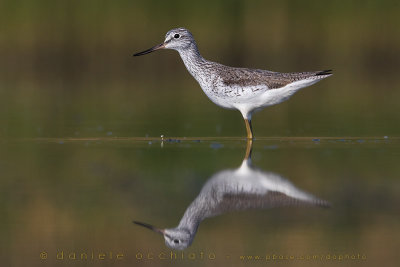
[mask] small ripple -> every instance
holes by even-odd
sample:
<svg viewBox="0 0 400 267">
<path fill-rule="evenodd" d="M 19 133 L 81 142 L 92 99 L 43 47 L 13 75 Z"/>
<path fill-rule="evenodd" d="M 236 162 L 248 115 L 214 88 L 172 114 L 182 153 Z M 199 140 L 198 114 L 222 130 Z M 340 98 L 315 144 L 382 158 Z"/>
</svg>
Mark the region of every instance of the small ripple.
<svg viewBox="0 0 400 267">
<path fill-rule="evenodd" d="M 214 149 L 219 149 L 223 147 L 223 144 L 219 143 L 212 143 L 211 142 L 210 147 Z"/>
</svg>

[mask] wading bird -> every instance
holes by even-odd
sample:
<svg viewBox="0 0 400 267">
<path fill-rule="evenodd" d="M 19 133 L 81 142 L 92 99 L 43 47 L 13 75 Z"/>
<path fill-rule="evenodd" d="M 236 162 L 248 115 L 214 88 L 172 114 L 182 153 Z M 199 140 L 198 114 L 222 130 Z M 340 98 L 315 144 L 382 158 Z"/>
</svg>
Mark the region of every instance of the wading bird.
<svg viewBox="0 0 400 267">
<path fill-rule="evenodd" d="M 200 85 L 204 92 L 212 102 L 224 108 L 239 110 L 244 118 L 248 139 L 253 139 L 253 134 L 251 122 L 252 114 L 268 106 L 278 104 L 288 99 L 296 92 L 300 89 L 311 85 L 319 81 L 332 75 L 331 70 L 304 72 L 282 73 L 265 70 L 244 68 L 229 67 L 221 64 L 204 59 L 200 54 L 193 35 L 186 28 L 176 28 L 167 32 L 164 42 L 149 49 L 133 55 L 138 56 L 144 55 L 160 49 L 173 49 L 178 51 L 187 69 Z"/>
<path fill-rule="evenodd" d="M 191 245 L 201 222 L 205 219 L 229 212 L 249 210 L 250 209 L 265 209 L 286 206 L 311 206 L 330 207 L 329 203 L 299 189 L 288 180 L 275 173 L 263 171 L 252 166 L 251 159 L 251 148 L 252 142 L 248 142 L 245 157 L 240 167 L 236 169 L 220 171 L 209 178 L 196 198 L 187 208 L 177 227 L 173 228 L 165 229 L 158 228 L 146 223 L 134 221 L 135 224 L 145 227 L 163 235 L 167 246 L 173 249 L 183 250 Z"/>
</svg>

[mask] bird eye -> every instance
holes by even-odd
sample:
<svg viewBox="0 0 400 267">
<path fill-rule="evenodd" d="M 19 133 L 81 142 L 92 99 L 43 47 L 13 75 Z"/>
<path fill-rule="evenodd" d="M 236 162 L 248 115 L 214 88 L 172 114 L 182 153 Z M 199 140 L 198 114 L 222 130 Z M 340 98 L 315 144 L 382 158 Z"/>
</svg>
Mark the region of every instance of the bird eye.
<svg viewBox="0 0 400 267">
<path fill-rule="evenodd" d="M 174 37 L 176 39 L 180 38 L 180 35 L 179 34 L 175 34 Z"/>
<path fill-rule="evenodd" d="M 180 243 L 179 242 L 179 240 L 175 239 L 174 242 L 176 244 Z"/>
</svg>

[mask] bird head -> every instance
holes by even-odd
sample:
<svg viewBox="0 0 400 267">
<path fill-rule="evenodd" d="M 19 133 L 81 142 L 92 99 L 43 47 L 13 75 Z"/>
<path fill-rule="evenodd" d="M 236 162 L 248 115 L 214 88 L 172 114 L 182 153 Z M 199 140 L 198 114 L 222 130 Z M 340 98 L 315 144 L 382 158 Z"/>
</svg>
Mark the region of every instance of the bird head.
<svg viewBox="0 0 400 267">
<path fill-rule="evenodd" d="M 176 28 L 167 32 L 164 42 L 144 51 L 135 54 L 132 56 L 139 56 L 147 54 L 156 51 L 160 49 L 173 49 L 178 51 L 183 51 L 190 48 L 195 42 L 193 36 L 187 29 L 183 28 Z"/>
<path fill-rule="evenodd" d="M 151 230 L 158 233 L 163 235 L 165 240 L 165 243 L 169 248 L 179 250 L 183 250 L 190 246 L 193 240 L 193 236 L 191 235 L 189 230 L 180 228 L 164 229 L 157 228 L 149 224 L 140 222 L 134 221 L 135 224 L 142 226 Z"/>
</svg>

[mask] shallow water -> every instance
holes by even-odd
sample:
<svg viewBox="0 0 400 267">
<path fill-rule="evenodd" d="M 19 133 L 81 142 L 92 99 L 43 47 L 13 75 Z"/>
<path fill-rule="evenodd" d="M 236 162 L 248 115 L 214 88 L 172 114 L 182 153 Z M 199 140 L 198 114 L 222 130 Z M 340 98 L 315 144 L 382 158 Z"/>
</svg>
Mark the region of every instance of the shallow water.
<svg viewBox="0 0 400 267">
<path fill-rule="evenodd" d="M 0 266 L 169 266 L 173 265 L 222 266 L 252 265 L 353 266 L 398 265 L 400 184 L 400 128 L 399 117 L 400 7 L 395 0 L 369 1 L 362 5 L 355 1 L 228 1 L 147 1 L 51 1 L 3 0 L 0 5 L 0 203 Z M 220 136 L 245 136 L 245 129 L 240 112 L 222 109 L 210 101 L 187 71 L 176 51 L 162 51 L 139 58 L 130 56 L 162 41 L 167 31 L 176 26 L 187 27 L 195 37 L 204 58 L 226 65 L 289 72 L 334 69 L 334 76 L 298 92 L 289 100 L 256 113 L 252 119 L 256 139 L 252 151 L 252 165 L 239 176 L 232 174 L 232 184 L 215 183 L 221 175 L 240 167 L 246 154 L 246 141 L 242 138 Z M 138 220 L 164 229 L 177 226 L 188 207 L 200 196 L 205 196 L 205 203 L 233 184 L 234 188 L 255 189 L 245 194 L 231 190 L 213 212 L 222 214 L 202 221 L 191 245 L 181 253 L 169 249 L 160 235 L 133 223 Z M 266 195 L 251 186 L 258 183 L 267 185 L 274 177 L 281 177 L 275 184 L 287 189 L 282 181 L 331 204 L 331 208 L 295 206 L 266 209 Z M 196 204 L 193 215 L 211 206 Z M 236 211 L 247 207 L 256 209 Z"/>
<path fill-rule="evenodd" d="M 149 138 L 15 139 L 2 142 L 0 155 L 1 185 L 1 248 L 6 265 L 37 266 L 74 261 L 76 265 L 84 265 L 86 260 L 94 264 L 125 266 L 145 262 L 149 265 L 194 264 L 201 266 L 228 264 L 255 264 L 275 261 L 289 265 L 324 265 L 332 266 L 357 263 L 361 266 L 375 266 L 383 260 L 394 263 L 400 242 L 398 234 L 400 194 L 399 167 L 400 145 L 399 139 L 389 137 L 353 138 L 259 138 L 254 141 L 252 149 L 252 165 L 261 173 L 273 173 L 287 180 L 297 188 L 331 203 L 331 208 L 295 206 L 229 212 L 203 220 L 190 247 L 182 251 L 173 251 L 166 246 L 162 236 L 132 223 L 134 220 L 149 223 L 162 228 L 171 228 L 177 226 L 185 210 L 198 195 L 205 183 L 221 171 L 239 168 L 246 153 L 246 141 L 233 138 L 192 138 L 180 139 L 167 137 L 163 140 Z"/>
</svg>

